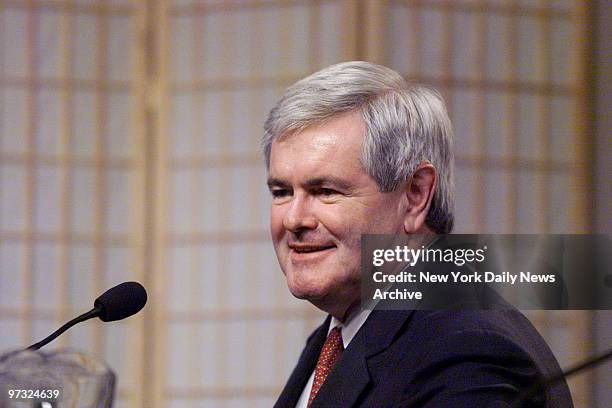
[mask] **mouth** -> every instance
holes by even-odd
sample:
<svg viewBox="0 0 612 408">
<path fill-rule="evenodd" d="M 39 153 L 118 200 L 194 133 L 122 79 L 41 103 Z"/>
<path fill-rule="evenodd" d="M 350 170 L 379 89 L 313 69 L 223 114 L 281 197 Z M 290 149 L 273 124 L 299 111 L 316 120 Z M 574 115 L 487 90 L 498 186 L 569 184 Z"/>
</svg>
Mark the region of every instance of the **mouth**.
<svg viewBox="0 0 612 408">
<path fill-rule="evenodd" d="M 326 253 L 336 248 L 336 245 L 289 245 L 290 248 L 293 255 L 297 257 L 304 257 L 316 255 Z"/>
</svg>

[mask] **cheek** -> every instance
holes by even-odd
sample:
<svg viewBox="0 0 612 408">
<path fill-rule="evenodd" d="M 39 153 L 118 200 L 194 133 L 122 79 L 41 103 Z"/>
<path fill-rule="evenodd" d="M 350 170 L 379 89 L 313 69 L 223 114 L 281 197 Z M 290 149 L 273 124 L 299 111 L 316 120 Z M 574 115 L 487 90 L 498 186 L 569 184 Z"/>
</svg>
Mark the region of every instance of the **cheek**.
<svg viewBox="0 0 612 408">
<path fill-rule="evenodd" d="M 282 237 L 284 229 L 283 224 L 284 211 L 280 206 L 276 206 L 272 205 L 270 213 L 270 230 L 272 238 L 275 243 Z"/>
<path fill-rule="evenodd" d="M 394 234 L 401 230 L 400 226 L 403 225 L 401 216 L 397 207 L 398 204 L 394 201 L 387 201 L 378 203 L 378 205 L 368 208 L 366 213 L 363 217 L 367 222 L 367 226 L 363 227 L 367 230 L 367 233 L 380 234 Z"/>
<path fill-rule="evenodd" d="M 359 248 L 361 237 L 365 227 L 363 210 L 353 206 L 343 205 L 334 206 L 333 211 L 330 209 L 324 212 L 320 212 L 320 221 L 328 232 L 338 240 L 342 246 L 349 250 L 354 251 Z"/>
<path fill-rule="evenodd" d="M 390 234 L 397 233 L 398 217 L 390 206 L 352 206 L 344 208 L 338 212 L 336 217 L 329 218 L 326 225 L 333 234 L 344 242 L 347 247 L 354 251 L 358 251 L 361 243 L 361 236 L 364 234 Z"/>
</svg>

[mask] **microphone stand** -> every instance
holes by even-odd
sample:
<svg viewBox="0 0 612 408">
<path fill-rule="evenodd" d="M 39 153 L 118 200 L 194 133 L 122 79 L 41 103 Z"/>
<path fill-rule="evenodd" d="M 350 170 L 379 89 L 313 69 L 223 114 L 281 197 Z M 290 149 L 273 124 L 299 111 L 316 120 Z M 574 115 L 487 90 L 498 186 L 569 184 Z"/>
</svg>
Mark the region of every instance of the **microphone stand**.
<svg viewBox="0 0 612 408">
<path fill-rule="evenodd" d="M 26 348 L 26 350 L 30 350 L 34 351 L 39 349 L 47 344 L 56 338 L 64 332 L 76 324 L 90 319 L 99 316 L 102 310 L 102 308 L 98 306 L 87 312 L 71 320 L 62 326 L 50 335 L 44 339 Z"/>
<path fill-rule="evenodd" d="M 529 399 L 539 393 L 544 389 L 561 380 L 567 377 L 569 377 L 587 368 L 593 367 L 600 364 L 609 359 L 612 358 L 612 348 L 603 353 L 578 364 L 563 372 L 547 379 L 541 380 L 537 382 L 525 392 L 519 396 L 519 398 L 512 404 L 512 408 L 519 408 Z"/>
</svg>

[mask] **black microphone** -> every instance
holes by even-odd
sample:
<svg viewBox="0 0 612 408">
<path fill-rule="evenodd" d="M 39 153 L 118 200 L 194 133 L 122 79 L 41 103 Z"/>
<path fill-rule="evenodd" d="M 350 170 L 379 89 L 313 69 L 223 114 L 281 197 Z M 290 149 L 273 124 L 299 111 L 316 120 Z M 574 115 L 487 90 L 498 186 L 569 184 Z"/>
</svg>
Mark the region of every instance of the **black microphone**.
<svg viewBox="0 0 612 408">
<path fill-rule="evenodd" d="M 105 292 L 95 300 L 93 309 L 79 316 L 65 324 L 45 339 L 28 347 L 27 350 L 37 350 L 52 341 L 75 324 L 97 317 L 106 322 L 124 319 L 138 312 L 145 306 L 147 299 L 147 294 L 145 289 L 139 282 L 124 282 L 110 289 Z"/>
</svg>

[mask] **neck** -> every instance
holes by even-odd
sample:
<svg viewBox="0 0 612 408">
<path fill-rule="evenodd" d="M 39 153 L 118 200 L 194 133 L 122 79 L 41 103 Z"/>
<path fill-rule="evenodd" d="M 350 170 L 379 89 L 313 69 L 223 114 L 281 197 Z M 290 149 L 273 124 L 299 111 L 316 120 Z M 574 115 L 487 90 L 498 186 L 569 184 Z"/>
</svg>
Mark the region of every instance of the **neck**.
<svg viewBox="0 0 612 408">
<path fill-rule="evenodd" d="M 327 307 L 320 305 L 315 304 L 318 308 L 328 313 L 344 324 L 359 310 L 360 302 L 360 298 L 358 298 L 351 303 L 347 305 L 330 305 Z"/>
<path fill-rule="evenodd" d="M 335 316 L 340 322 L 345 323 L 353 316 L 354 316 L 359 309 L 360 303 L 360 299 L 358 299 L 352 303 L 346 310 L 343 315 L 341 319 Z"/>
</svg>

